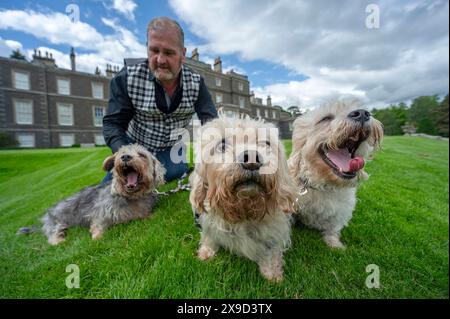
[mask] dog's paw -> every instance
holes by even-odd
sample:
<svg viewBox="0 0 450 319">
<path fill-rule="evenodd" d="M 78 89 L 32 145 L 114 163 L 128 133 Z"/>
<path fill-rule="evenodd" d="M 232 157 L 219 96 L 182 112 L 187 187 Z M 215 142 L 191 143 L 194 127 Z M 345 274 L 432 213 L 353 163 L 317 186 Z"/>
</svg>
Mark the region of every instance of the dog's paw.
<svg viewBox="0 0 450 319">
<path fill-rule="evenodd" d="M 99 228 L 91 227 L 90 231 L 91 233 L 91 238 L 94 240 L 100 239 L 102 237 L 104 230 Z"/>
<path fill-rule="evenodd" d="M 330 248 L 337 249 L 342 249 L 342 250 L 346 249 L 346 246 L 341 242 L 340 238 L 336 235 L 328 235 L 323 237 L 325 242 Z"/>
<path fill-rule="evenodd" d="M 264 277 L 271 282 L 276 283 L 280 283 L 283 279 L 283 264 L 282 257 L 281 253 L 279 254 L 271 255 L 271 257 L 259 263 L 259 267 L 260 271 L 263 276 Z"/>
<path fill-rule="evenodd" d="M 208 246 L 201 246 L 198 251 L 197 253 L 197 257 L 201 260 L 205 261 L 211 258 L 215 255 L 216 251 L 215 251 L 211 248 Z"/>
<path fill-rule="evenodd" d="M 59 235 L 54 235 L 56 236 L 52 236 L 48 238 L 48 243 L 51 245 L 55 246 L 59 244 L 65 240 L 65 238 L 64 237 Z"/>
<path fill-rule="evenodd" d="M 270 281 L 270 282 L 277 283 L 281 282 L 283 279 L 283 271 L 281 267 L 268 267 L 260 266 L 260 271 L 263 277 Z"/>
</svg>

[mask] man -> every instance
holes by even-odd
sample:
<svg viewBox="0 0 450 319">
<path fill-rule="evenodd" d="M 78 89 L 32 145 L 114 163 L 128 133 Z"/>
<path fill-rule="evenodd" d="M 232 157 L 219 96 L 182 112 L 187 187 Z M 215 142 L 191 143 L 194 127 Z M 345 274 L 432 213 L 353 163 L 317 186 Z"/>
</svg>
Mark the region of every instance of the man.
<svg viewBox="0 0 450 319">
<path fill-rule="evenodd" d="M 108 110 L 103 120 L 103 133 L 107 144 L 115 153 L 121 146 L 132 143 L 141 144 L 154 154 L 167 170 L 165 178 L 167 182 L 182 176 L 188 169 L 184 154 L 184 161 L 171 160 L 171 147 L 180 145 L 179 134 L 190 122 L 195 112 L 203 125 L 209 120 L 217 117 L 217 111 L 202 77 L 184 65 L 186 50 L 184 46 L 184 33 L 178 22 L 164 17 L 152 20 L 149 24 L 147 30 L 147 49 L 148 59 L 135 60 L 131 63 L 126 60 L 124 68 L 111 80 Z M 108 173 L 103 182 L 111 180 L 111 173 Z M 177 156 L 172 157 L 179 158 L 179 151 Z"/>
</svg>

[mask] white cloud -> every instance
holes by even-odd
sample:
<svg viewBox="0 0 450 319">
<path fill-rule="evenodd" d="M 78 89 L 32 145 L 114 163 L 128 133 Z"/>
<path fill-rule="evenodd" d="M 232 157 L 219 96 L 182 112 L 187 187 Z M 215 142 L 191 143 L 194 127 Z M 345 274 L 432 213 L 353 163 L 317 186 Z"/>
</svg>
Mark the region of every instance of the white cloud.
<svg viewBox="0 0 450 319">
<path fill-rule="evenodd" d="M 123 58 L 132 57 L 146 57 L 146 52 L 145 45 L 140 44 L 135 35 L 125 28 L 120 25 L 117 21 L 103 18 L 102 22 L 114 31 L 112 34 L 104 35 L 100 34 L 95 28 L 88 24 L 81 22 L 74 23 L 64 14 L 51 12 L 41 13 L 30 11 L 8 10 L 6 11 L 0 11 L 0 29 L 10 29 L 30 34 L 37 38 L 45 40 L 53 44 L 72 46 L 83 53 L 77 53 L 77 70 L 80 70 L 92 73 L 98 65 L 101 69 L 106 69 L 106 64 L 123 65 Z M 52 52 L 57 64 L 62 67 L 70 68 L 68 52 L 64 53 L 49 48 L 45 48 L 47 52 Z M 31 57 L 32 48 L 27 48 L 29 57 Z M 0 55 L 7 55 L 2 50 Z M 9 45 L 14 45 L 10 41 Z"/>
<path fill-rule="evenodd" d="M 134 21 L 135 20 L 134 11 L 136 9 L 137 5 L 133 0 L 112 0 L 112 5 L 113 9 L 117 11 L 121 14 L 125 16 L 128 20 Z"/>
<path fill-rule="evenodd" d="M 272 95 L 274 102 L 288 106 L 293 104 L 314 105 L 329 96 L 355 94 L 371 105 L 402 101 L 423 94 L 444 94 L 448 92 L 449 78 L 449 57 L 448 1 L 434 1 L 394 2 L 387 0 L 378 1 L 381 16 L 379 29 L 367 29 L 365 25 L 367 3 L 350 1 L 253 0 L 243 2 L 224 0 L 211 1 L 193 0 L 188 2 L 181 0 L 169 0 L 170 4 L 180 19 L 184 21 L 192 32 L 206 41 L 202 49 L 210 55 L 237 54 L 244 60 L 263 60 L 283 66 L 291 72 L 308 75 L 309 79 L 302 82 L 277 83 L 254 89 L 263 96 Z"/>
<path fill-rule="evenodd" d="M 103 36 L 99 33 L 91 26 L 83 22 L 72 22 L 67 15 L 60 13 L 40 13 L 33 11 L 8 10 L 4 11 L 0 11 L 0 29 L 10 29 L 27 33 L 36 37 L 36 38 L 48 40 L 51 44 L 69 44 L 76 47 L 89 48 L 95 47 L 96 44 L 103 41 Z"/>
<path fill-rule="evenodd" d="M 18 49 L 23 52 L 23 48 L 22 44 L 16 41 L 12 40 L 5 40 L 0 37 L 0 56 L 5 56 L 9 57 L 13 50 L 17 50 Z"/>
<path fill-rule="evenodd" d="M 352 85 L 343 83 L 339 84 L 319 78 L 311 78 L 301 82 L 297 81 L 291 81 L 287 83 L 281 83 L 273 84 L 263 87 L 257 87 L 253 89 L 254 92 L 257 97 L 265 97 L 270 95 L 272 99 L 272 104 L 288 107 L 294 105 L 304 108 L 312 108 L 332 98 L 339 98 L 347 96 L 352 96 L 357 97 L 364 101 L 367 101 L 364 92 L 359 90 L 354 89 Z"/>
</svg>

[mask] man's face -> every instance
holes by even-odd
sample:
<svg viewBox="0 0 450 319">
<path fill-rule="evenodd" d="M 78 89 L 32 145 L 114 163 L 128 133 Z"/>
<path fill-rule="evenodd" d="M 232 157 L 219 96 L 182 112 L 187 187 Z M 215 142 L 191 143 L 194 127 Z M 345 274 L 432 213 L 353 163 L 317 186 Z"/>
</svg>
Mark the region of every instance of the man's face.
<svg viewBox="0 0 450 319">
<path fill-rule="evenodd" d="M 158 80 L 162 82 L 171 82 L 176 80 L 181 69 L 182 64 L 185 60 L 185 55 L 186 49 L 180 47 L 180 41 L 177 33 L 175 29 L 169 28 L 171 29 L 155 30 L 151 30 L 148 35 L 148 60 L 150 69 Z"/>
</svg>

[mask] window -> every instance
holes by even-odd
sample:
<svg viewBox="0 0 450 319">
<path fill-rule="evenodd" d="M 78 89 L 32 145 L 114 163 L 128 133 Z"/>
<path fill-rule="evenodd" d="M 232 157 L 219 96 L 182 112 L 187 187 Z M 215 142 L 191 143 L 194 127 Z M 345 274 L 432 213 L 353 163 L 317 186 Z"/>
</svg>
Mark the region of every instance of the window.
<svg viewBox="0 0 450 319">
<path fill-rule="evenodd" d="M 222 83 L 221 78 L 215 78 L 216 86 L 220 87 Z"/>
<path fill-rule="evenodd" d="M 105 137 L 101 134 L 95 134 L 95 144 L 98 145 L 104 145 L 106 144 L 104 138 Z"/>
<path fill-rule="evenodd" d="M 15 111 L 15 115 L 16 123 L 19 124 L 33 124 L 33 106 L 32 101 L 20 100 L 12 100 L 14 101 Z"/>
<path fill-rule="evenodd" d="M 59 103 L 57 104 L 58 116 L 58 124 L 61 125 L 73 125 L 73 106 L 70 104 L 63 103 Z"/>
<path fill-rule="evenodd" d="M 57 78 L 57 91 L 59 94 L 70 95 L 70 80 L 68 79 Z"/>
<path fill-rule="evenodd" d="M 245 108 L 245 98 L 243 97 L 239 97 L 239 105 L 241 108 Z"/>
<path fill-rule="evenodd" d="M 276 119 L 277 118 L 276 113 L 276 111 L 273 111 L 272 116 L 273 114 L 273 119 Z"/>
<path fill-rule="evenodd" d="M 74 134 L 62 133 L 60 135 L 60 146 L 65 146 L 65 147 L 69 146 L 69 147 L 76 143 L 74 143 Z"/>
<path fill-rule="evenodd" d="M 35 135 L 32 133 L 18 133 L 16 136 L 17 139 L 20 147 L 34 147 L 35 145 Z"/>
<path fill-rule="evenodd" d="M 216 103 L 222 103 L 223 99 L 223 95 L 219 93 L 216 93 Z"/>
<path fill-rule="evenodd" d="M 257 117 L 260 118 L 261 116 L 261 110 L 258 108 L 256 108 Z"/>
<path fill-rule="evenodd" d="M 239 91 L 243 91 L 244 87 L 244 85 L 241 81 L 240 83 L 239 81 L 238 86 Z"/>
<path fill-rule="evenodd" d="M 13 75 L 14 79 L 14 87 L 17 89 L 29 90 L 30 88 L 29 78 L 29 74 L 28 72 L 14 71 Z"/>
<path fill-rule="evenodd" d="M 103 99 L 104 97 L 103 83 L 96 82 L 92 82 L 92 95 L 94 98 Z"/>
<path fill-rule="evenodd" d="M 269 116 L 268 110 L 266 108 L 265 113 L 265 117 L 268 118 Z"/>
<path fill-rule="evenodd" d="M 94 126 L 96 126 L 101 127 L 103 123 L 103 119 L 105 112 L 105 107 L 96 106 L 95 105 L 93 109 L 94 119 Z"/>
</svg>

